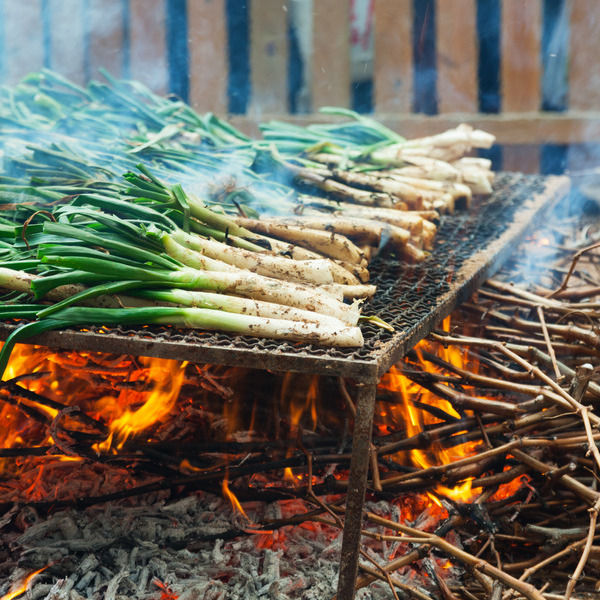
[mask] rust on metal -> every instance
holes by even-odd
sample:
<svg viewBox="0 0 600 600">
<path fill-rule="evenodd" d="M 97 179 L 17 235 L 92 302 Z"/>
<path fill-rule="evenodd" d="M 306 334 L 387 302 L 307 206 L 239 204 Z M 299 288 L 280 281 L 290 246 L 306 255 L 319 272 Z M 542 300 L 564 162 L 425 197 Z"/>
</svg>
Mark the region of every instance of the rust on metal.
<svg viewBox="0 0 600 600">
<path fill-rule="evenodd" d="M 354 596 L 358 565 L 362 523 L 362 517 L 369 467 L 369 458 L 371 450 L 372 430 L 377 388 L 376 384 L 357 383 L 356 412 L 353 435 L 351 464 L 349 473 L 344 526 L 341 553 L 337 600 L 352 600 Z"/>
</svg>

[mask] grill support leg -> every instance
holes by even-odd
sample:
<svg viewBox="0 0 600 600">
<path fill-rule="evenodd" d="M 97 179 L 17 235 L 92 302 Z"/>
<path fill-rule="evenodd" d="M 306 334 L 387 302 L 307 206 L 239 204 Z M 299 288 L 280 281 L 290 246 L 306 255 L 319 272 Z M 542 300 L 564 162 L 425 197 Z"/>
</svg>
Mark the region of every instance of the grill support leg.
<svg viewBox="0 0 600 600">
<path fill-rule="evenodd" d="M 356 413 L 354 427 L 352 452 L 349 476 L 346 504 L 346 514 L 343 534 L 337 600 L 353 600 L 357 574 L 362 523 L 362 517 L 368 472 L 372 438 L 372 428 L 377 387 L 377 383 L 359 383 L 356 401 Z"/>
</svg>

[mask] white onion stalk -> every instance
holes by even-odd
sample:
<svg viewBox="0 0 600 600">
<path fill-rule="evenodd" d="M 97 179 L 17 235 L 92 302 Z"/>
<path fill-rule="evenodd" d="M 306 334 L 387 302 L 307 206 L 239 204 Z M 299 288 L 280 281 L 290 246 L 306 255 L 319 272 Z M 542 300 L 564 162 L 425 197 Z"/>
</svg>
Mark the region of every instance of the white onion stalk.
<svg viewBox="0 0 600 600">
<path fill-rule="evenodd" d="M 165 233 L 160 236 L 161 241 L 163 245 L 165 253 L 185 265 L 191 268 L 209 271 L 226 272 L 230 272 L 235 273 L 240 271 L 240 269 L 222 261 L 211 258 L 181 245 L 169 234 Z"/>
<path fill-rule="evenodd" d="M 383 228 L 381 224 L 367 219 L 348 218 L 344 215 L 341 217 L 337 216 L 333 218 L 331 215 L 326 215 L 321 212 L 311 212 L 304 209 L 302 215 L 269 217 L 261 217 L 261 221 L 269 223 L 293 225 L 297 225 L 323 231 L 338 233 L 354 240 L 359 239 L 361 244 L 379 245 Z"/>
<path fill-rule="evenodd" d="M 32 282 L 42 280 L 42 276 L 0 267 L 0 287 L 5 289 L 33 295 Z M 87 299 L 83 304 L 94 307 L 109 308 L 153 306 L 157 304 L 154 302 L 128 296 L 105 295 L 101 295 L 96 297 Z M 79 284 L 67 284 L 56 287 L 44 295 L 44 301 L 59 302 L 71 297 L 86 290 L 86 286 Z"/>
<path fill-rule="evenodd" d="M 151 282 L 154 288 L 159 285 L 192 290 L 208 290 L 216 292 L 247 297 L 296 307 L 336 317 L 350 325 L 356 325 L 360 311 L 358 305 L 348 305 L 343 303 L 341 293 L 339 299 L 318 288 L 269 278 L 246 271 L 228 272 L 208 271 L 186 267 L 181 267 L 171 270 L 131 266 L 108 259 L 70 256 L 46 255 L 42 258 L 43 262 L 69 268 L 79 269 L 103 275 L 106 281 L 136 281 Z"/>
<path fill-rule="evenodd" d="M 138 297 L 186 307 L 212 309 L 241 314 L 251 315 L 264 318 L 311 322 L 332 326 L 345 327 L 346 325 L 338 318 L 298 308 L 268 302 L 209 292 L 183 290 L 179 289 L 159 290 L 143 290 L 132 292 Z"/>
<path fill-rule="evenodd" d="M 457 127 L 437 135 L 420 138 L 386 146 L 372 153 L 372 158 L 375 162 L 389 165 L 404 166 L 406 162 L 411 162 L 413 157 L 424 156 L 444 161 L 451 162 L 463 156 L 474 148 L 490 148 L 496 140 L 494 136 L 481 130 L 474 130 L 470 125 L 462 124 Z"/>
<path fill-rule="evenodd" d="M 452 164 L 460 171 L 462 181 L 472 189 L 473 193 L 487 195 L 493 193 L 492 184 L 495 176 L 491 170 L 491 160 L 475 157 L 464 157 Z"/>
<path fill-rule="evenodd" d="M 321 285 L 333 282 L 331 262 L 327 259 L 307 260 L 300 261 L 284 257 L 240 249 L 196 235 L 188 234 L 181 230 L 176 230 L 160 237 L 164 244 L 167 237 L 188 249 L 200 252 L 207 257 L 224 262 L 240 269 L 248 270 L 265 276 L 297 282 Z"/>
<path fill-rule="evenodd" d="M 338 284 L 331 284 L 322 286 L 322 289 L 335 294 L 341 293 L 345 299 L 363 299 L 372 297 L 376 292 L 376 286 L 369 284 L 348 285 Z"/>
<path fill-rule="evenodd" d="M 434 159 L 424 156 L 414 156 L 410 158 L 410 163 L 405 166 L 387 171 L 375 172 L 376 176 L 399 175 L 441 181 L 461 181 L 461 176 L 458 168 L 444 161 Z"/>
<path fill-rule="evenodd" d="M 251 219 L 236 217 L 234 221 L 245 228 L 255 232 L 274 237 L 308 248 L 328 257 L 356 264 L 362 264 L 364 259 L 363 255 L 360 249 L 346 237 L 335 233 L 330 233 L 305 227 L 295 226 L 265 221 L 261 219 Z"/>
<path fill-rule="evenodd" d="M 469 206 L 472 197 L 472 191 L 466 184 L 458 182 L 450 182 L 424 179 L 393 174 L 391 174 L 390 179 L 408 184 L 416 188 L 431 191 L 450 194 L 456 199 L 465 198 Z"/>
<path fill-rule="evenodd" d="M 125 324 L 160 324 L 178 327 L 227 332 L 236 334 L 257 336 L 329 346 L 348 347 L 362 346 L 364 342 L 360 327 L 335 324 L 317 324 L 304 321 L 298 322 L 289 320 L 265 318 L 249 315 L 231 313 L 213 309 L 166 307 L 149 307 L 129 309 L 105 309 L 78 307 L 71 307 L 53 314 L 49 320 L 66 327 L 81 324 L 95 323 L 104 325 Z"/>
</svg>

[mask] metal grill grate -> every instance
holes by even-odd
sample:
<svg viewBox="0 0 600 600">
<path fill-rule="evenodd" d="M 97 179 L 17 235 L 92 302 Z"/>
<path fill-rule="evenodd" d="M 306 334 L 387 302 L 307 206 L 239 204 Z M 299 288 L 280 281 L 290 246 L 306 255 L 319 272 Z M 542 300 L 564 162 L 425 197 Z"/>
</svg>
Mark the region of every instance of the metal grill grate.
<svg viewBox="0 0 600 600">
<path fill-rule="evenodd" d="M 47 333 L 32 339 L 30 343 L 70 349 L 153 356 L 193 361 L 199 363 L 215 363 L 280 371 L 292 371 L 346 376 L 373 383 L 421 339 L 461 301 L 467 298 L 485 279 L 495 272 L 546 209 L 566 195 L 569 185 L 566 177 L 548 177 L 503 173 L 498 176 L 493 197 L 476 201 L 470 210 L 443 217 L 433 253 L 424 263 L 417 265 L 400 264 L 392 257 L 378 257 L 371 267 L 372 280 L 379 288 L 373 301 L 364 308 L 364 314 L 376 314 L 394 327 L 394 334 L 370 324 L 362 325 L 366 345 L 359 349 L 328 348 L 248 337 L 197 331 L 185 331 L 162 327 L 139 327 L 91 328 L 86 331 L 60 331 Z M 4 340 L 16 325 L 5 323 L 0 325 L 0 338 Z"/>
</svg>

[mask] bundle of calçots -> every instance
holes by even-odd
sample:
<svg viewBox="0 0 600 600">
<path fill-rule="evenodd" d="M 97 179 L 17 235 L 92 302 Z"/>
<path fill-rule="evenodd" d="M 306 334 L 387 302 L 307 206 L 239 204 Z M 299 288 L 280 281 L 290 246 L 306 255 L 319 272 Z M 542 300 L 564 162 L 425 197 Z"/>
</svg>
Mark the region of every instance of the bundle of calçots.
<svg viewBox="0 0 600 600">
<path fill-rule="evenodd" d="M 491 146 L 493 137 L 465 126 L 434 137 L 407 141 L 369 117 L 336 108 L 335 115 L 350 118 L 342 123 L 301 127 L 276 122 L 263 126 L 264 140 L 251 140 L 214 114 L 199 115 L 183 102 L 158 97 L 136 82 L 116 81 L 106 74 L 107 84 L 92 82 L 84 89 L 45 69 L 12 88 L 0 88 L 0 259 L 1 319 L 24 318 L 33 321 L 16 330 L 0 357 L 0 371 L 4 367 L 13 342 L 40 331 L 67 326 L 158 323 L 342 346 L 361 346 L 359 299 L 369 298 L 376 290 L 369 284 L 368 264 L 386 243 L 400 260 L 421 261 L 432 247 L 439 212 L 451 211 L 458 200 L 468 205 L 472 195 L 491 192 L 491 166 L 483 159 L 463 157 L 472 148 Z"/>
</svg>

